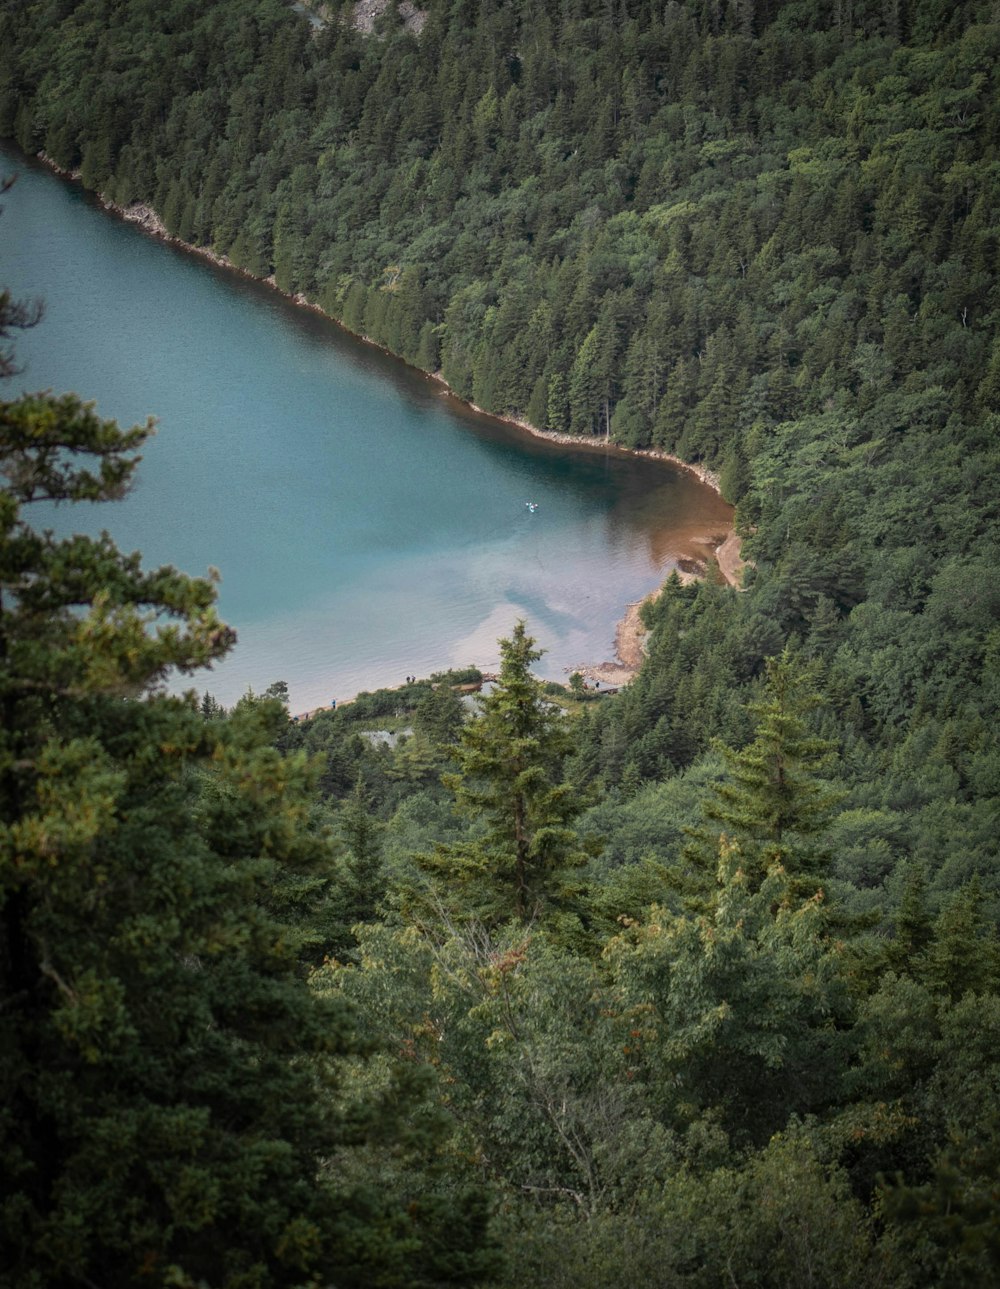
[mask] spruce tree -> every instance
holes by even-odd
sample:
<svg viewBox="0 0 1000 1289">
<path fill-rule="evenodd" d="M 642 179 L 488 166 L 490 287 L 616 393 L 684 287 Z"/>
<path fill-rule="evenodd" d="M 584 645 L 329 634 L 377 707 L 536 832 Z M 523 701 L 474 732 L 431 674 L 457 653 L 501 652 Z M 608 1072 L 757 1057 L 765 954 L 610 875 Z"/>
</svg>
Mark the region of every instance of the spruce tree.
<svg viewBox="0 0 1000 1289">
<path fill-rule="evenodd" d="M 372 921 L 385 894 L 386 881 L 381 851 L 381 825 L 371 812 L 371 801 L 360 776 L 352 794 L 341 806 L 338 819 L 342 838 L 348 850 L 345 857 L 346 879 L 343 888 L 344 920 L 347 930 L 356 923 Z"/>
<path fill-rule="evenodd" d="M 923 965 L 924 955 L 933 938 L 933 923 L 927 904 L 927 880 L 924 866 L 918 863 L 910 866 L 900 901 L 899 909 L 894 918 L 894 936 L 887 948 L 887 958 L 891 966 L 897 971 L 917 974 Z"/>
<path fill-rule="evenodd" d="M 480 823 L 471 840 L 440 847 L 420 861 L 427 872 L 444 880 L 437 892 L 447 904 L 457 895 L 457 912 L 495 920 L 514 918 L 524 923 L 563 904 L 567 896 L 567 873 L 584 859 L 578 837 L 570 825 L 582 806 L 577 790 L 562 778 L 562 764 L 572 746 L 562 715 L 545 699 L 540 682 L 531 675 L 530 667 L 541 655 L 520 621 L 509 639 L 500 640 L 501 666 L 495 689 L 480 699 L 481 714 L 464 726 L 454 752 L 458 768 L 441 779 L 454 793 L 457 809 Z"/>
<path fill-rule="evenodd" d="M 786 648 L 781 657 L 768 659 L 765 698 L 749 706 L 758 721 L 754 741 L 738 751 L 717 742 L 716 746 L 726 762 L 727 778 L 715 785 L 703 808 L 706 823 L 693 832 L 686 856 L 702 874 L 715 872 L 720 833 L 738 845 L 744 862 L 759 883 L 773 865 L 780 865 L 792 874 L 816 875 L 825 857 L 817 842 L 837 797 L 821 776 L 832 755 L 832 743 L 810 731 L 807 715 L 822 701 L 809 673 Z"/>
<path fill-rule="evenodd" d="M 289 878 L 324 872 L 331 859 L 323 834 L 305 827 L 315 769 L 301 756 L 281 757 L 252 705 L 231 720 L 204 720 L 194 695 L 171 697 L 161 687 L 171 668 L 185 673 L 223 656 L 234 636 L 215 614 L 213 585 L 166 568 L 143 572 L 137 555 L 122 555 L 107 536 L 62 538 L 30 528 L 23 511 L 34 502 L 108 501 L 127 489 L 147 427 L 124 432 L 70 395 L 27 397 L 0 407 L 0 669 L 0 1261 L 9 1289 L 152 1285 L 228 1287 L 439 1283 L 445 1265 L 450 1283 L 476 1278 L 485 1223 L 481 1202 L 397 1199 L 372 1184 L 344 1184 L 329 1163 L 364 1138 L 363 1123 L 398 1141 L 408 1103 L 399 1080 L 372 1107 L 346 1106 L 340 1090 L 343 1062 L 356 1045 L 347 1005 L 311 992 L 300 959 L 303 929 L 281 918 L 274 895 Z"/>
</svg>

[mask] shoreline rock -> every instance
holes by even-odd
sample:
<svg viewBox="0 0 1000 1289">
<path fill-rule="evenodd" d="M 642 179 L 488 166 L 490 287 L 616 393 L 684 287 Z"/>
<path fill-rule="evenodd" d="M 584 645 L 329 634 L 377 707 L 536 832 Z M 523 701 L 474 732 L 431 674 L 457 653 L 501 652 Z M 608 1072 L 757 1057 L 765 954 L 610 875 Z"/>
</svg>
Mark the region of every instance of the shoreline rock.
<svg viewBox="0 0 1000 1289">
<path fill-rule="evenodd" d="M 628 603 L 623 616 L 616 625 L 615 638 L 615 659 L 595 664 L 585 664 L 569 670 L 579 671 L 584 678 L 611 686 L 622 686 L 635 679 L 647 655 L 646 642 L 649 636 L 641 620 L 642 607 L 662 593 L 662 584 L 640 600 Z M 710 559 L 714 559 L 718 571 L 728 585 L 737 591 L 742 591 L 742 573 L 747 564 L 739 555 L 740 538 L 733 527 L 722 541 L 713 546 Z M 676 572 L 683 584 L 689 584 L 705 576 L 710 569 L 707 563 L 699 568 L 681 567 L 671 570 L 670 577 Z"/>
<path fill-rule="evenodd" d="M 389 9 L 392 0 L 356 0 L 352 10 L 351 24 L 356 31 L 366 35 L 373 34 L 377 20 Z M 427 21 L 428 14 L 426 10 L 419 9 L 413 0 L 400 0 L 396 8 L 405 30 L 418 37 Z"/>
</svg>

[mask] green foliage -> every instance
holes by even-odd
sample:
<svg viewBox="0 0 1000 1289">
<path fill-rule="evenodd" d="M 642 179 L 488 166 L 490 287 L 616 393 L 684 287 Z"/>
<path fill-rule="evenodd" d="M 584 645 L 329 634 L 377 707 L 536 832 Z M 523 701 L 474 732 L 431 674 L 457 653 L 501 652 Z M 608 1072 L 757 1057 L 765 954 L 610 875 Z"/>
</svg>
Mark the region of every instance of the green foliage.
<svg viewBox="0 0 1000 1289">
<path fill-rule="evenodd" d="M 360 780 L 352 796 L 342 807 L 339 821 L 342 836 L 348 850 L 348 863 L 352 906 L 357 915 L 357 920 L 369 920 L 375 911 L 381 880 L 380 843 L 380 827 L 370 812 L 370 803 Z"/>
<path fill-rule="evenodd" d="M 923 1276 L 940 1284 L 976 1286 L 992 1281 L 1000 1269 L 1000 1232 L 996 1204 L 996 1179 L 999 1169 L 996 1112 L 989 1112 L 986 1124 L 978 1123 L 974 1137 L 957 1136 L 935 1157 L 933 1179 L 919 1186 L 909 1186 L 901 1179 L 886 1188 L 883 1205 L 886 1215 L 898 1226 L 902 1237 L 915 1243 L 913 1258 Z"/>
<path fill-rule="evenodd" d="M 541 656 L 520 621 L 509 639 L 500 640 L 501 663 L 498 681 L 492 691 L 480 699 L 480 715 L 463 726 L 454 753 L 457 769 L 442 779 L 455 796 L 457 809 L 479 820 L 482 830 L 469 841 L 438 847 L 420 863 L 434 877 L 436 898 L 449 908 L 457 894 L 464 917 L 471 911 L 488 920 L 514 918 L 523 923 L 566 905 L 568 873 L 585 859 L 571 822 L 582 807 L 577 792 L 561 778 L 562 763 L 571 746 L 564 717 L 544 696 L 541 683 L 530 674 L 530 664 Z"/>
<path fill-rule="evenodd" d="M 28 527 L 21 510 L 37 501 L 107 500 L 126 488 L 147 428 L 123 432 L 72 397 L 35 396 L 0 405 L 0 461 L 7 485 L 0 497 L 0 868 L 2 1073 L 0 1243 L 7 1284 L 26 1289 L 56 1284 L 299 1285 L 324 1280 L 391 1284 L 436 1282 L 445 1263 L 459 1282 L 478 1275 L 485 1215 L 473 1198 L 463 1209 L 465 1237 L 439 1244 L 449 1205 L 408 1213 L 403 1198 L 345 1182 L 326 1162 L 377 1129 L 390 1136 L 421 1095 L 402 1083 L 394 1100 L 349 1102 L 339 1094 L 345 1061 L 357 1045 L 346 1005 L 311 992 L 302 971 L 331 869 L 330 846 L 310 821 L 317 768 L 302 754 L 283 757 L 270 743 L 286 718 L 279 698 L 243 702 L 228 720 L 205 720 L 190 697 L 168 698 L 158 686 L 170 669 L 190 670 L 224 654 L 234 636 L 214 615 L 214 586 L 166 568 L 145 572 L 106 537 L 57 539 Z"/>
<path fill-rule="evenodd" d="M 626 1006 L 640 1035 L 641 1071 L 663 1116 L 680 1128 L 710 1109 L 730 1134 L 762 1144 L 796 1112 L 811 1112 L 837 1098 L 837 1078 L 843 1062 L 846 1027 L 835 1024 L 848 1018 L 835 955 L 823 941 L 824 910 L 819 895 L 802 904 L 784 870 L 775 865 L 760 883 L 746 870 L 738 847 L 722 846 L 713 911 L 697 920 L 655 906 L 608 947 Z"/>
<path fill-rule="evenodd" d="M 455 742 L 459 735 L 464 719 L 464 711 L 460 697 L 449 683 L 439 683 L 418 704 L 414 712 L 415 728 L 437 746 L 446 746 Z"/>
<path fill-rule="evenodd" d="M 847 1175 L 824 1159 L 807 1135 L 795 1126 L 737 1168 L 718 1166 L 706 1171 L 684 1166 L 672 1171 L 660 1186 L 644 1191 L 627 1210 L 603 1213 L 583 1224 L 567 1209 L 522 1216 L 511 1232 L 512 1263 L 503 1285 L 543 1283 L 565 1289 L 576 1285 L 609 1286 L 623 1282 L 655 1284 L 671 1289 L 706 1289 L 737 1277 L 745 1283 L 772 1286 L 811 1284 L 837 1289 L 848 1283 L 882 1286 L 910 1284 L 905 1257 L 890 1235 L 881 1234 L 850 1190 Z"/>
<path fill-rule="evenodd" d="M 320 30 L 276 0 L 114 4 L 0 5 L 0 131 L 120 202 L 150 202 L 174 232 L 306 297 L 486 408 L 559 431 L 673 452 L 716 469 L 743 538 L 745 592 L 672 578 L 645 614 L 649 658 L 619 697 L 557 713 L 529 674 L 533 646 L 521 627 L 505 645 L 505 676 L 465 724 L 447 675 L 375 694 L 296 726 L 271 699 L 248 699 L 232 714 L 143 696 L 150 682 L 217 657 L 227 643 L 208 585 L 140 569 L 106 542 L 57 544 L 24 528 L 4 503 L 4 824 L 34 859 L 7 871 L 5 965 L 30 962 L 34 984 L 5 1016 L 14 1054 L 8 1103 L 47 1112 L 6 1116 L 8 1174 L 29 1198 L 3 1229 L 65 1261 L 152 1229 L 148 1196 L 223 1257 L 307 1263 L 327 1182 L 343 1182 L 337 1283 L 437 1283 L 485 1274 L 481 1180 L 501 1210 L 512 1284 L 979 1284 L 996 1278 L 996 1061 L 1000 657 L 998 556 L 997 117 L 1000 28 L 989 4 L 674 4 L 431 5 L 419 38 L 389 9 L 370 39 L 333 7 Z M 138 1105 L 158 1068 L 166 1088 L 217 1077 L 220 1114 L 239 1093 L 220 1045 L 263 1054 L 247 1087 L 250 1122 L 267 1101 L 299 1162 L 252 1169 L 237 1148 L 218 1163 L 216 1101 L 151 1096 L 118 1153 L 85 1133 L 64 1212 L 50 1202 L 73 1116 L 114 1099 L 105 1071 L 124 1061 Z M 127 485 L 116 436 L 76 400 L 37 398 L 4 407 L 5 461 L 18 488 L 94 498 Z M 305 967 L 334 952 L 317 977 L 333 1057 L 317 1057 L 300 983 Z M 32 313 L 0 295 L 0 371 L 13 366 L 8 335 Z M 389 1048 L 352 1056 L 344 999 L 354 1000 L 363 1039 Z M 276 1011 L 299 1084 L 265 1041 Z M 43 928 L 17 932 L 37 887 Z M 36 1087 L 27 1074 L 44 1055 L 54 1073 Z M 93 464 L 68 468 L 63 438 Z M 261 963 L 277 1002 L 259 1002 Z M 343 1121 L 373 1131 L 349 1146 Z M 161 1022 L 189 1044 L 159 1045 Z M 366 736 L 390 727 L 395 748 Z"/>
<path fill-rule="evenodd" d="M 822 702 L 807 674 L 787 651 L 780 658 L 767 661 L 764 699 L 750 706 L 757 721 L 754 741 L 737 752 L 719 744 L 727 772 L 705 804 L 706 827 L 700 830 L 700 840 L 714 848 L 720 825 L 724 837 L 739 845 L 742 862 L 752 878 L 761 878 L 775 863 L 794 873 L 817 873 L 825 858 L 810 842 L 829 819 L 836 796 L 819 777 L 819 771 L 830 763 L 832 743 L 809 732 L 808 713 Z"/>
<path fill-rule="evenodd" d="M 326 974 L 328 983 L 356 1003 L 373 1032 L 430 1061 L 438 1073 L 440 1098 L 448 1108 L 454 1131 L 450 1149 L 476 1163 L 501 1190 L 530 1195 L 543 1204 L 570 1199 L 590 1217 L 625 1198 L 648 1170 L 657 1171 L 674 1156 L 669 1134 L 645 1113 L 641 1088 L 632 1082 L 629 1048 L 621 1044 L 621 1028 L 595 965 L 553 944 L 545 935 L 513 923 L 493 932 L 473 922 L 441 935 L 373 928 L 363 933 L 358 967 Z"/>
</svg>

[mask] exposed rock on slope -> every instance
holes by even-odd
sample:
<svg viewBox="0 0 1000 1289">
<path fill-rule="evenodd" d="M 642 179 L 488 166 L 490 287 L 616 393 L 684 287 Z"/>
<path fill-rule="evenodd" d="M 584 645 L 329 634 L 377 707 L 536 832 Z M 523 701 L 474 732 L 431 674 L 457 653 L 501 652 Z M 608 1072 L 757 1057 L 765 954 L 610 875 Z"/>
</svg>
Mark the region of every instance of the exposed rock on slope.
<svg viewBox="0 0 1000 1289">
<path fill-rule="evenodd" d="M 357 0 L 353 9 L 353 26 L 362 33 L 371 34 L 374 30 L 375 23 L 389 8 L 391 0 Z M 427 12 L 419 9 L 411 0 L 402 0 L 396 7 L 403 21 L 404 27 L 414 35 L 419 35 L 427 19 Z"/>
</svg>

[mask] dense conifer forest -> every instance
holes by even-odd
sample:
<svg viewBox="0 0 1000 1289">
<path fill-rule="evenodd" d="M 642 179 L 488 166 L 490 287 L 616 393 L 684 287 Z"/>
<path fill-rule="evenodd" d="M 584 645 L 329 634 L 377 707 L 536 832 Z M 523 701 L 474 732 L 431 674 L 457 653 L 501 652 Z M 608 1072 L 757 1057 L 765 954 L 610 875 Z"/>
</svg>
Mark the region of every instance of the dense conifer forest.
<svg viewBox="0 0 1000 1289">
<path fill-rule="evenodd" d="M 157 686 L 171 669 L 193 676 L 230 646 L 209 584 L 120 555 L 109 539 L 58 541 L 30 526 L 32 502 L 119 496 L 146 431 L 122 431 L 68 394 L 0 402 L 0 1088 L 0 1260 L 12 1289 L 170 1285 L 181 1289 L 407 1285 L 986 1286 L 1000 1279 L 1000 529 L 997 524 L 1000 415 L 1000 13 L 994 3 L 933 0 L 539 0 L 535 4 L 429 0 L 416 23 L 389 5 L 366 33 L 349 3 L 308 10 L 263 0 L 0 0 L 0 132 L 121 206 L 148 204 L 172 234 L 310 301 L 488 410 L 567 435 L 671 452 L 717 471 L 744 543 L 746 589 L 672 579 L 645 612 L 649 654 L 637 679 L 616 697 L 536 682 L 531 634 L 511 622 L 498 683 L 470 702 L 449 672 L 293 722 L 281 682 L 225 711 L 209 695 L 169 698 Z M 0 294 L 0 375 L 11 374 L 30 307 Z"/>
</svg>

